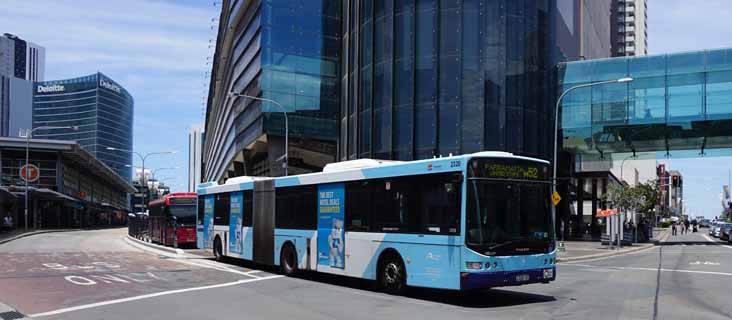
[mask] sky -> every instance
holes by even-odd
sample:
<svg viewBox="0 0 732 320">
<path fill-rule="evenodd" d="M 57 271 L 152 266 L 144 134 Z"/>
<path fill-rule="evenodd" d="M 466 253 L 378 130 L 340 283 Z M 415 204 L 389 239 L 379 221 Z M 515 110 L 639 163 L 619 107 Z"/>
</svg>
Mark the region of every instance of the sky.
<svg viewBox="0 0 732 320">
<path fill-rule="evenodd" d="M 211 27 L 213 18 L 218 19 L 219 6 L 213 7 L 213 0 L 163 1 L 111 0 L 107 1 L 89 0 L 2 0 L 2 12 L 0 16 L 0 33 L 10 33 L 46 48 L 46 81 L 84 76 L 100 71 L 126 88 L 134 98 L 134 150 L 142 153 L 173 150 L 178 152 L 172 155 L 151 156 L 145 161 L 146 168 L 180 167 L 174 170 L 161 170 L 155 175 L 177 191 L 187 191 L 187 172 L 188 132 L 191 124 L 203 122 L 202 102 L 207 93 L 207 81 L 205 74 L 210 68 L 206 57 L 214 55 L 208 40 L 216 38 L 216 29 Z M 140 160 L 134 156 L 134 166 L 141 166 Z"/>
<path fill-rule="evenodd" d="M 732 47 L 732 38 L 729 33 L 732 28 L 732 0 L 706 0 L 700 1 L 678 0 L 648 0 L 648 34 L 649 54 L 657 54 L 708 49 Z M 719 215 L 721 211 L 720 194 L 723 186 L 729 183 L 729 171 L 732 167 L 732 150 L 712 151 L 705 157 L 698 157 L 693 153 L 686 153 L 666 159 L 662 156 L 659 162 L 667 163 L 671 170 L 679 170 L 684 178 L 684 197 L 688 215 L 712 218 Z M 727 156 L 715 156 L 719 154 Z"/>
<path fill-rule="evenodd" d="M 211 69 L 206 59 L 214 54 L 209 46 L 216 36 L 216 29 L 211 26 L 220 9 L 212 0 L 55 0 L 2 0 L 3 11 L 0 15 L 0 33 L 11 33 L 46 48 L 46 81 L 82 76 L 101 71 L 125 87 L 135 97 L 134 150 L 143 153 L 176 149 L 177 154 L 149 157 L 145 167 L 158 168 L 180 166 L 177 170 L 160 171 L 156 176 L 172 186 L 174 191 L 185 191 L 187 178 L 187 135 L 191 124 L 203 122 L 203 111 L 207 88 L 206 72 Z M 723 47 L 732 47 L 732 38 L 728 35 L 732 27 L 732 6 L 730 0 L 649 0 L 648 8 L 649 24 L 649 54 L 655 54 Z M 668 164 L 671 169 L 681 171 L 685 178 L 685 198 L 690 214 L 697 215 L 716 216 L 720 210 L 719 194 L 722 185 L 727 183 L 732 157 L 704 157 L 673 156 L 659 160 Z M 141 165 L 135 158 L 135 165 Z"/>
</svg>

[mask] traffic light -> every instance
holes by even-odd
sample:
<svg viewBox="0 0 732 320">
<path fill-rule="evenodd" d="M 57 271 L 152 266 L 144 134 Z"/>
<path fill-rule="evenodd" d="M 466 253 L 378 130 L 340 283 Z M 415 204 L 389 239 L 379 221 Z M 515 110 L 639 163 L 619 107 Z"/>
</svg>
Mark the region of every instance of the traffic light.
<svg viewBox="0 0 732 320">
<path fill-rule="evenodd" d="M 678 185 L 679 177 L 677 176 L 673 176 L 672 179 L 672 185 L 674 188 L 678 187 Z"/>
</svg>

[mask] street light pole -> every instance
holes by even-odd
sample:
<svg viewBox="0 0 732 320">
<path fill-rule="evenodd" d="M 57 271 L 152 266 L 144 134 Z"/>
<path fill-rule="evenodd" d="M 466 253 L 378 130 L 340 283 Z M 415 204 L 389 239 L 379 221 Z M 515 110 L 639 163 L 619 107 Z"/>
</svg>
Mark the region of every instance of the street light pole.
<svg viewBox="0 0 732 320">
<path fill-rule="evenodd" d="M 142 167 L 141 184 L 142 186 L 147 187 L 145 180 L 145 162 L 146 158 L 152 155 L 169 154 L 173 154 L 177 151 L 173 151 L 153 152 L 144 154 L 144 155 L 140 153 L 135 151 L 116 148 L 110 147 L 106 147 L 107 150 L 124 152 L 137 155 L 141 160 Z M 146 196 L 143 194 L 143 205 L 142 209 L 146 208 L 145 204 L 145 200 Z"/>
<path fill-rule="evenodd" d="M 164 170 L 173 170 L 181 168 L 177 166 L 175 167 L 169 167 L 159 168 L 151 171 L 151 176 L 153 180 L 155 180 L 155 176 L 156 172 Z"/>
<path fill-rule="evenodd" d="M 621 182 L 625 181 L 624 180 L 624 177 L 623 172 L 625 161 L 631 158 L 636 158 L 636 155 L 634 154 L 632 155 L 627 157 L 623 159 L 623 161 L 621 163 Z"/>
<path fill-rule="evenodd" d="M 246 98 L 268 102 L 275 104 L 281 111 L 284 116 L 285 122 L 285 137 L 284 164 L 285 176 L 288 176 L 289 157 L 288 148 L 289 143 L 288 139 L 289 135 L 288 120 L 287 113 L 285 109 L 281 104 L 276 101 L 269 99 L 242 94 L 240 93 L 230 92 L 229 95 L 234 96 Z"/>
<path fill-rule="evenodd" d="M 624 83 L 633 81 L 633 78 L 626 77 L 620 79 L 596 82 L 577 85 L 569 88 L 560 95 L 556 103 L 555 110 L 554 135 L 553 161 L 552 194 L 556 192 L 557 182 L 557 152 L 559 116 L 559 108 L 564 97 L 569 93 L 577 89 L 598 85 L 614 83 Z M 556 231 L 556 204 L 552 208 L 552 228 Z M 555 233 L 555 239 L 556 237 L 556 232 Z"/>
<path fill-rule="evenodd" d="M 24 196 L 25 200 L 24 213 L 24 231 L 27 232 L 28 230 L 28 208 L 29 204 L 28 197 L 28 190 L 29 186 L 28 182 L 29 176 L 29 144 L 33 133 L 37 130 L 67 129 L 78 130 L 78 126 L 41 126 L 31 129 L 26 129 L 26 148 L 25 171 L 26 169 L 25 178 L 25 192 Z M 37 218 L 34 218 L 34 225 L 37 225 Z"/>
<path fill-rule="evenodd" d="M 159 188 L 160 181 L 156 180 L 155 177 L 156 172 L 163 170 L 172 170 L 181 168 L 177 166 L 175 167 L 171 167 L 159 168 L 151 171 L 151 177 L 153 181 L 153 186 L 155 182 L 158 182 L 158 186 Z M 156 189 L 156 195 L 157 197 L 158 188 L 154 188 Z"/>
</svg>

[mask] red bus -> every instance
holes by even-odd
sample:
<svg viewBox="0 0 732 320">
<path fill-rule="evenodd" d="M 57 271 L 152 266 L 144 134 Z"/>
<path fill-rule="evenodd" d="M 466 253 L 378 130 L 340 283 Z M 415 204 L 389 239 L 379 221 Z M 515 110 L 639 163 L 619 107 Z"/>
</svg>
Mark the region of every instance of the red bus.
<svg viewBox="0 0 732 320">
<path fill-rule="evenodd" d="M 149 211 L 149 226 L 150 238 L 152 242 L 163 244 L 167 246 L 172 246 L 175 240 L 174 231 L 177 235 L 177 246 L 196 246 L 197 193 L 169 193 L 159 199 L 150 202 L 148 207 Z"/>
</svg>

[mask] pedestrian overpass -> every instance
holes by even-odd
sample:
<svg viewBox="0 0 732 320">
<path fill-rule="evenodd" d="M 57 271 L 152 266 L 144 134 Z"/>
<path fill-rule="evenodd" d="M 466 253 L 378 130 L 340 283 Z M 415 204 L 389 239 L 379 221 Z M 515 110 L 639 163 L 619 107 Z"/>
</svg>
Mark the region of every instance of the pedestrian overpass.
<svg viewBox="0 0 732 320">
<path fill-rule="evenodd" d="M 660 152 L 669 155 L 673 150 L 696 156 L 708 155 L 711 149 L 732 149 L 732 49 L 720 49 L 674 54 L 615 58 L 572 62 L 560 65 L 559 72 L 560 89 L 567 90 L 575 86 L 630 77 L 630 82 L 600 84 L 574 90 L 565 97 L 561 104 L 561 137 L 564 150 L 587 158 L 602 157 L 606 154 L 623 153 Z"/>
</svg>

